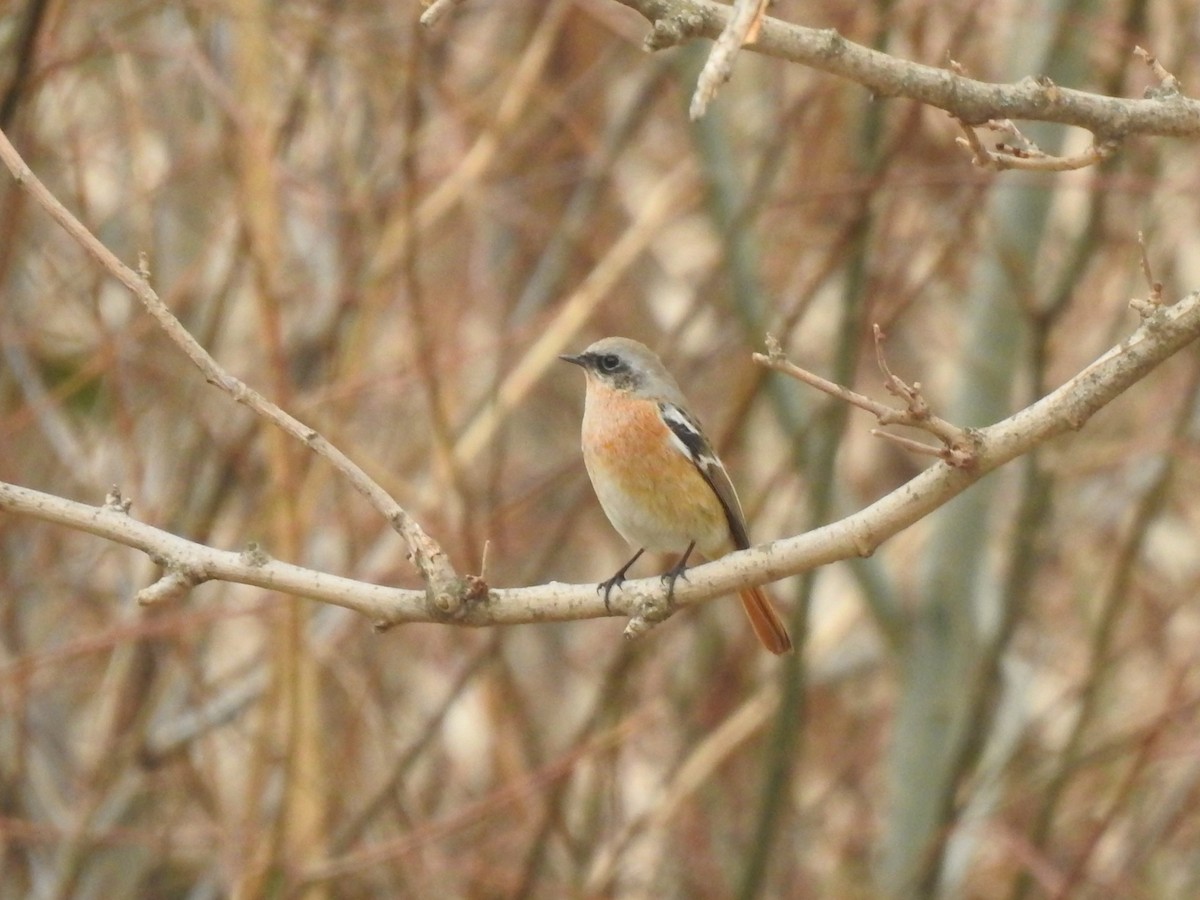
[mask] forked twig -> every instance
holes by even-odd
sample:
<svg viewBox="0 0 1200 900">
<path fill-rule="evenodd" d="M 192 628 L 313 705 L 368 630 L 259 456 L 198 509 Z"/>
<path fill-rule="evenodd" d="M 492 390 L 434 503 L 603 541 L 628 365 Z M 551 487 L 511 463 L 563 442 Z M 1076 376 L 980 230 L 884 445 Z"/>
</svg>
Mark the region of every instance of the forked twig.
<svg viewBox="0 0 1200 900">
<path fill-rule="evenodd" d="M 1138 241 L 1141 253 L 1141 270 L 1149 290 L 1149 295 L 1145 298 L 1134 298 L 1129 301 L 1130 307 L 1136 311 L 1145 319 L 1161 308 L 1163 304 L 1163 284 L 1154 278 L 1149 259 L 1143 233 L 1138 231 Z"/>
<path fill-rule="evenodd" d="M 1010 120 L 990 120 L 983 126 L 991 130 L 1008 132 L 1015 139 L 1014 143 L 1002 141 L 990 149 L 984 146 L 973 126 L 961 120 L 956 120 L 964 134 L 955 140 L 957 144 L 970 150 L 972 154 L 972 162 L 975 166 L 995 171 L 1018 169 L 1028 171 L 1072 171 L 1095 165 L 1111 157 L 1119 147 L 1119 142 L 1115 140 L 1095 141 L 1083 152 L 1070 156 L 1058 156 L 1044 152 L 1021 133 Z"/>
<path fill-rule="evenodd" d="M 953 424 L 933 414 L 921 392 L 919 381 L 909 385 L 890 370 L 883 351 L 885 336 L 877 324 L 874 328 L 877 361 L 884 378 L 884 387 L 891 394 L 904 402 L 904 409 L 892 407 L 823 378 L 788 361 L 777 340 L 769 335 L 767 339 L 768 354 L 754 354 L 755 362 L 784 373 L 838 399 L 870 412 L 884 426 L 898 425 L 923 430 L 937 438 L 943 446 L 937 447 L 875 429 L 872 434 L 892 441 L 914 452 L 935 456 L 953 466 L 961 468 L 973 465 L 977 450 L 977 441 L 972 431 Z"/>
</svg>

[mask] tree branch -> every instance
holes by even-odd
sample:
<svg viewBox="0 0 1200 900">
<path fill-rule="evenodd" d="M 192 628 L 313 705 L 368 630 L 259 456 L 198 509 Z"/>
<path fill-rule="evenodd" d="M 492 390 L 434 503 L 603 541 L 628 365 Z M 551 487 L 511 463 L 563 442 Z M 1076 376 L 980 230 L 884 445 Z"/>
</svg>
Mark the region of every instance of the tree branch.
<svg viewBox="0 0 1200 900">
<path fill-rule="evenodd" d="M 814 29 L 763 16 L 755 41 L 744 48 L 854 80 L 882 97 L 904 97 L 942 109 L 968 125 L 981 125 L 991 119 L 1017 119 L 1051 122 L 1085 128 L 1097 136 L 1098 144 L 1137 134 L 1179 137 L 1200 135 L 1200 101 L 1187 98 L 1164 82 L 1145 99 L 1113 98 L 1057 86 L 1045 78 L 1028 77 L 1015 84 L 992 84 L 971 79 L 948 69 L 902 60 L 844 39 L 835 29 Z M 716 40 L 725 29 L 732 7 L 704 0 L 616 0 L 646 17 L 654 27 L 646 39 L 647 49 L 659 49 L 697 36 Z"/>
<path fill-rule="evenodd" d="M 404 539 L 411 559 L 427 583 L 430 602 L 443 612 L 452 613 L 460 606 L 469 585 L 457 576 L 444 551 L 396 501 L 362 469 L 315 430 L 301 422 L 222 368 L 203 346 L 192 337 L 150 286 L 146 259 L 139 260 L 140 273 L 125 264 L 91 233 L 37 178 L 4 134 L 0 131 L 0 158 L 12 173 L 17 182 L 91 256 L 108 272 L 134 294 L 167 335 L 200 370 L 208 381 L 330 462 L 380 513 Z"/>
<path fill-rule="evenodd" d="M 677 607 L 697 603 L 752 585 L 773 581 L 841 560 L 870 555 L 883 542 L 957 496 L 988 473 L 1054 437 L 1082 427 L 1092 415 L 1200 335 L 1200 291 L 1171 306 L 1144 311 L 1142 324 L 1132 335 L 1045 398 L 994 425 L 977 430 L 974 464 L 966 467 L 939 462 L 863 510 L 814 531 L 737 552 L 689 570 L 689 578 L 676 583 L 673 608 L 666 605 L 666 589 L 658 576 L 629 581 L 611 597 L 612 614 L 630 617 L 630 635 L 668 617 Z M 593 584 L 571 585 L 555 583 L 527 588 L 482 590 L 453 612 L 426 603 L 423 592 L 381 587 L 275 561 L 256 551 L 236 553 L 203 546 L 131 519 L 123 503 L 94 507 L 0 482 L 0 509 L 80 530 L 142 550 L 172 571 L 181 571 L 196 581 L 223 580 L 254 585 L 340 605 L 367 615 L 382 626 L 411 622 L 445 622 L 479 627 L 605 617 L 605 605 Z"/>
</svg>

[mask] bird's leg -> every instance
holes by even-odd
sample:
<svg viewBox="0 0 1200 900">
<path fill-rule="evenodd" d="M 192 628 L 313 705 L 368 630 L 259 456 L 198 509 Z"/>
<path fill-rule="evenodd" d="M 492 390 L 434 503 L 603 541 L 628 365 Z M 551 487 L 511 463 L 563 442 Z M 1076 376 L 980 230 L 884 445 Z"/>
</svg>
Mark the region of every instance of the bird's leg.
<svg viewBox="0 0 1200 900">
<path fill-rule="evenodd" d="M 684 577 L 686 581 L 685 571 L 688 559 L 695 546 L 695 541 L 691 541 L 687 548 L 675 566 L 662 575 L 662 580 L 668 583 L 668 605 L 673 604 L 673 596 L 675 584 L 679 577 Z"/>
<path fill-rule="evenodd" d="M 612 589 L 621 585 L 624 581 L 627 572 L 640 557 L 645 552 L 644 548 L 641 548 L 610 578 L 600 583 L 597 587 L 597 593 L 603 591 L 605 608 L 607 612 L 611 612 L 609 595 Z"/>
</svg>

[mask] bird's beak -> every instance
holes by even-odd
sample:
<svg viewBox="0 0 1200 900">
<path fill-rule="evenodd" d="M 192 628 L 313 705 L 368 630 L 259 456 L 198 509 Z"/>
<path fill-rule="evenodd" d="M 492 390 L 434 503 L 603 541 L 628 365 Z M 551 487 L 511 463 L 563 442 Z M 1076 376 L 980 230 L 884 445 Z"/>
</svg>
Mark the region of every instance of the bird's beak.
<svg viewBox="0 0 1200 900">
<path fill-rule="evenodd" d="M 573 355 L 565 354 L 559 356 L 559 359 L 583 367 L 586 365 L 582 355 Z"/>
</svg>

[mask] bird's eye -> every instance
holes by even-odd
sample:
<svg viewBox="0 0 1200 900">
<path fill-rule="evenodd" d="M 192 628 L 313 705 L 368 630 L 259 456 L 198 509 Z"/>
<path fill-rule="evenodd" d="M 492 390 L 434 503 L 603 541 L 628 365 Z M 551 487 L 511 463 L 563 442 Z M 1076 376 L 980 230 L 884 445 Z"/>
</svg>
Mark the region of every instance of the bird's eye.
<svg viewBox="0 0 1200 900">
<path fill-rule="evenodd" d="M 621 362 L 619 357 L 614 354 L 607 354 L 599 358 L 599 365 L 602 370 L 606 372 L 615 372 L 620 366 Z"/>
</svg>

